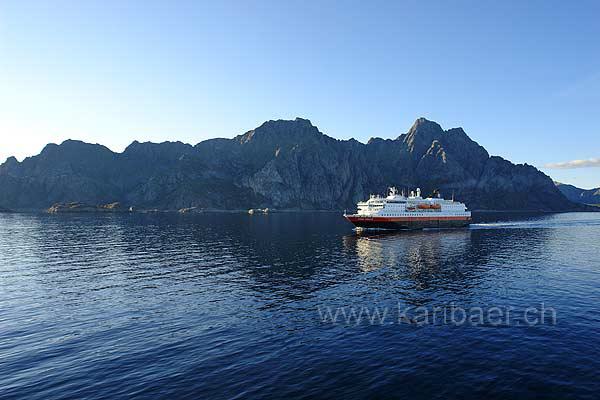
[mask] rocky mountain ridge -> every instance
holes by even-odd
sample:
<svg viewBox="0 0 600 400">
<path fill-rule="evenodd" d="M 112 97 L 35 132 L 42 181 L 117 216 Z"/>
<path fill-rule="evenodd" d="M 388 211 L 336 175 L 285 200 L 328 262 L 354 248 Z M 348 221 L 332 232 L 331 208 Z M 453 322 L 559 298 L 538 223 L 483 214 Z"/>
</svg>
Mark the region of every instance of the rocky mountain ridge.
<svg viewBox="0 0 600 400">
<path fill-rule="evenodd" d="M 563 195 L 572 202 L 591 205 L 600 205 L 600 188 L 589 189 L 589 190 L 579 188 L 572 185 L 555 182 L 556 185 Z"/>
<path fill-rule="evenodd" d="M 469 138 L 462 128 L 444 130 L 435 122 L 420 117 L 407 132 L 394 139 L 371 138 L 366 145 L 355 140 L 338 140 L 321 133 L 309 120 L 298 118 L 294 120 L 267 121 L 257 128 L 230 139 L 209 139 L 193 146 L 179 142 L 149 143 L 134 142 L 121 153 L 116 153 L 101 145 L 72 140 L 46 146 L 39 155 L 27 158 L 21 162 L 11 157 L 0 168 L 0 207 L 16 210 L 31 209 L 45 209 L 56 203 L 108 204 L 116 201 L 128 207 L 170 210 L 186 208 L 211 209 L 244 209 L 253 208 L 339 210 L 352 207 L 371 193 L 384 193 L 387 187 L 410 188 L 421 187 L 425 194 L 438 190 L 447 197 L 453 195 L 474 210 L 493 210 L 567 211 L 580 208 L 560 192 L 549 177 L 530 165 L 515 165 L 500 157 L 490 156 L 484 148 Z"/>
</svg>

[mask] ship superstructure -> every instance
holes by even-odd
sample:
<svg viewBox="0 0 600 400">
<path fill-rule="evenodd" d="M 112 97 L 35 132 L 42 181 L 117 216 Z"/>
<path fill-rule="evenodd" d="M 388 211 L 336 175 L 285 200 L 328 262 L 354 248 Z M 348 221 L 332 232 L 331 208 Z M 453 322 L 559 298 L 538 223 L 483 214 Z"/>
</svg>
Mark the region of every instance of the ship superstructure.
<svg viewBox="0 0 600 400">
<path fill-rule="evenodd" d="M 465 227 L 471 222 L 471 213 L 463 203 L 457 201 L 444 199 L 439 196 L 435 197 L 421 198 L 421 189 L 416 189 L 416 192 L 412 192 L 407 196 L 398 193 L 397 188 L 391 187 L 387 198 L 372 194 L 367 201 L 358 202 L 356 214 L 344 214 L 345 218 L 359 228 L 406 229 Z"/>
</svg>

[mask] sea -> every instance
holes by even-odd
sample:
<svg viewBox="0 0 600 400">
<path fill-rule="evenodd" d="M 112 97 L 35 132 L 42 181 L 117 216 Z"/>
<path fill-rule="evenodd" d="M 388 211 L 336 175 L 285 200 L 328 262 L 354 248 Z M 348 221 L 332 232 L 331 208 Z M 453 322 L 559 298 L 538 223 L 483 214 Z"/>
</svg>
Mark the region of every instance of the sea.
<svg viewBox="0 0 600 400">
<path fill-rule="evenodd" d="M 0 399 L 427 399 L 560 398 L 597 399 L 600 393 L 600 213 L 522 214 L 480 214 L 468 229 L 358 233 L 338 212 L 258 214 L 228 213 L 179 214 L 175 213 L 71 214 L 0 214 Z"/>
</svg>

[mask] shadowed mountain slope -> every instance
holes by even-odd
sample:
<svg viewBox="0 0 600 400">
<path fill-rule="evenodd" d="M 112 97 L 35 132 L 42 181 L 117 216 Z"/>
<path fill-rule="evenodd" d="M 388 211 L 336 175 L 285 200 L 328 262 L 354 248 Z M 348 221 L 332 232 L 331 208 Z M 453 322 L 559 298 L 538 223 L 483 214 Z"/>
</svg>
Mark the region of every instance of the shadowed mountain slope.
<svg viewBox="0 0 600 400">
<path fill-rule="evenodd" d="M 210 139 L 193 146 L 179 142 L 151 143 L 134 142 L 121 153 L 114 153 L 104 146 L 68 140 L 59 145 L 50 144 L 38 155 L 19 162 L 12 157 L 0 166 L 0 207 L 11 209 L 43 209 L 54 203 L 75 201 L 91 204 L 102 204 L 116 201 L 141 208 L 176 209 L 190 207 L 221 209 L 241 209 L 255 207 L 314 209 L 338 209 L 351 208 L 371 193 L 384 193 L 387 187 L 410 188 L 421 187 L 425 195 L 437 189 L 447 198 L 453 194 L 472 209 L 562 211 L 579 208 L 561 193 L 548 176 L 529 165 L 515 165 L 499 157 L 490 157 L 484 148 L 469 138 L 461 127 L 444 131 L 437 123 L 418 118 L 408 132 L 393 140 L 373 138 L 366 144 L 353 140 L 337 140 L 323 134 L 305 118 L 292 120 L 267 121 L 257 128 L 231 139 Z"/>
<path fill-rule="evenodd" d="M 577 203 L 593 205 L 600 205 L 600 188 L 589 189 L 589 190 L 579 188 L 572 185 L 560 183 L 556 182 L 556 185 L 561 192 L 571 201 Z"/>
</svg>

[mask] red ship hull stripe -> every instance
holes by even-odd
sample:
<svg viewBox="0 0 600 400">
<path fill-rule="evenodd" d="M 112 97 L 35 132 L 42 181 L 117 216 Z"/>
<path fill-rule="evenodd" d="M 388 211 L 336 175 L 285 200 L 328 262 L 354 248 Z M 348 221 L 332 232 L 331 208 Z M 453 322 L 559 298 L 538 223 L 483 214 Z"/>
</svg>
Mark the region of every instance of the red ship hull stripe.
<svg viewBox="0 0 600 400">
<path fill-rule="evenodd" d="M 378 222 L 399 222 L 422 221 L 467 221 L 471 219 L 471 217 L 465 216 L 450 216 L 428 217 L 416 217 L 418 216 L 411 217 L 367 217 L 345 216 L 351 222 L 369 221 Z"/>
</svg>

